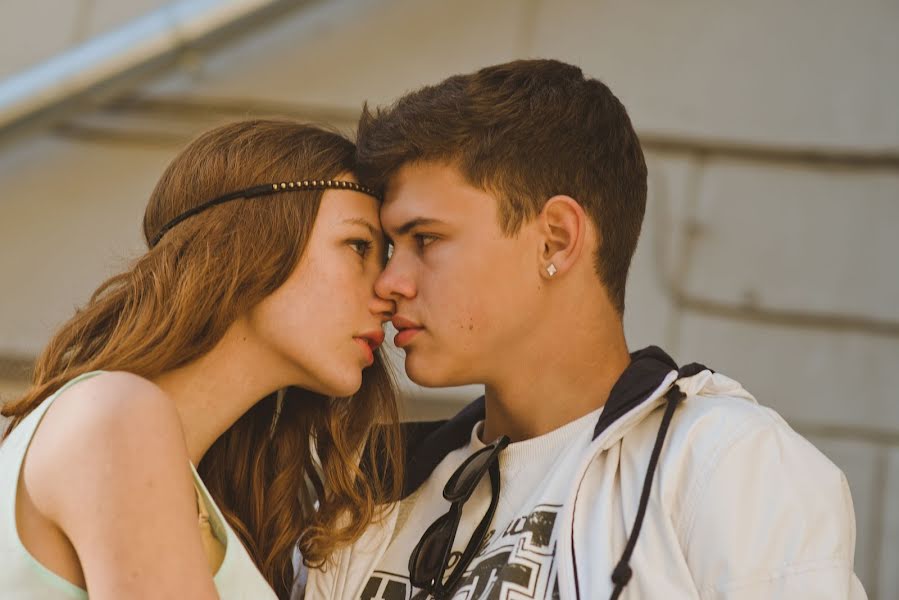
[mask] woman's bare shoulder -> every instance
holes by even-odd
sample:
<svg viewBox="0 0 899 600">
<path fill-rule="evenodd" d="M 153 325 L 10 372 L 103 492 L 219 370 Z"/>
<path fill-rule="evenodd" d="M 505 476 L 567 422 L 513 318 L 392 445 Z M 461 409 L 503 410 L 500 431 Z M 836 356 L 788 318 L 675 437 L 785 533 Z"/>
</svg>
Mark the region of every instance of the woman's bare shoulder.
<svg viewBox="0 0 899 600">
<path fill-rule="evenodd" d="M 135 374 L 123 371 L 107 371 L 87 378 L 62 391 L 54 402 L 54 410 L 61 413 L 67 410 L 55 407 L 60 405 L 65 406 L 73 413 L 69 416 L 102 425 L 119 418 L 127 419 L 129 415 L 147 416 L 147 413 L 171 414 L 174 410 L 174 404 L 166 393 L 158 386 L 150 380 Z"/>
<path fill-rule="evenodd" d="M 47 412 L 33 439 L 27 455 L 24 476 L 37 505 L 42 498 L 47 500 L 45 508 L 52 513 L 52 502 L 63 489 L 78 489 L 78 479 L 104 488 L 134 484 L 128 474 L 134 469 L 152 472 L 176 464 L 184 470 L 188 456 L 181 423 L 175 404 L 163 390 L 147 379 L 131 373 L 117 371 L 102 373 L 79 382 L 61 392 Z M 108 477 L 103 474 L 116 473 L 116 477 Z"/>
<path fill-rule="evenodd" d="M 178 411 L 172 399 L 154 383 L 130 373 L 108 372 L 81 381 L 63 391 L 48 410 L 28 452 L 23 477 L 36 508 L 68 538 L 76 552 L 89 589 L 100 597 L 148 597 L 151 589 L 155 597 L 172 597 L 211 598 L 216 596 L 197 527 L 196 494 L 188 463 L 189 456 Z"/>
</svg>

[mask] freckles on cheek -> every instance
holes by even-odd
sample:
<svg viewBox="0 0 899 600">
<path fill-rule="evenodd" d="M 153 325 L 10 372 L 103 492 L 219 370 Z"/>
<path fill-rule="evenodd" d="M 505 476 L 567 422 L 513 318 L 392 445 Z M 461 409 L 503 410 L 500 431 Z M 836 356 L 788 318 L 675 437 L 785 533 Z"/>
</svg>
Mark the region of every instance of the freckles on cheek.
<svg viewBox="0 0 899 600">
<path fill-rule="evenodd" d="M 479 313 L 470 306 L 459 312 L 458 319 L 455 324 L 455 333 L 458 337 L 458 341 L 464 349 L 471 350 L 476 344 L 474 343 L 477 337 L 481 335 L 483 328 L 483 320 L 479 318 Z"/>
<path fill-rule="evenodd" d="M 474 331 L 475 327 L 475 323 L 474 318 L 469 315 L 463 315 L 457 324 L 457 328 L 462 332 L 470 332 Z"/>
<path fill-rule="evenodd" d="M 480 321 L 478 317 L 477 306 L 468 306 L 466 310 L 461 313 L 460 328 L 464 330 L 464 332 L 474 332 L 479 329 Z"/>
</svg>

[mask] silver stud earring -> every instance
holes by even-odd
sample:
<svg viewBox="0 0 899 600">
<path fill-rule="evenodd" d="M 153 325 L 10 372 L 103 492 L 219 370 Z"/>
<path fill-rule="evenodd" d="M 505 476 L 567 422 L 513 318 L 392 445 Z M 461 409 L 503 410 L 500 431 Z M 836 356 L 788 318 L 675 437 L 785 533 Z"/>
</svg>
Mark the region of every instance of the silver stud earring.
<svg viewBox="0 0 899 600">
<path fill-rule="evenodd" d="M 557 271 L 557 269 L 554 264 L 550 263 L 546 268 L 547 274 L 551 277 L 555 275 Z"/>
</svg>

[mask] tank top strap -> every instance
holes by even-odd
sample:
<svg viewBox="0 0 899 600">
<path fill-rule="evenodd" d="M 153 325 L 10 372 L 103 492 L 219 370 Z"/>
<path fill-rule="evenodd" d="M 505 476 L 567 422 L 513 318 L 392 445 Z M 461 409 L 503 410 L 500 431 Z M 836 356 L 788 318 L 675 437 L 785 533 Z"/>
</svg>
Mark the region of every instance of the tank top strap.
<svg viewBox="0 0 899 600">
<path fill-rule="evenodd" d="M 210 569 L 210 573 L 214 575 L 220 567 L 223 561 L 225 554 L 225 546 L 226 540 L 216 534 L 213 528 L 213 523 L 210 515 L 209 508 L 200 489 L 195 482 L 194 487 L 196 496 L 198 515 L 198 523 L 201 540 L 203 547 Z"/>
<path fill-rule="evenodd" d="M 92 371 L 73 378 L 48 397 L 21 421 L 15 429 L 0 443 L 0 567 L 3 571 L 0 583 L 0 589 L 13 589 L 16 597 L 24 600 L 54 598 L 86 600 L 88 596 L 86 591 L 48 569 L 31 555 L 19 538 L 16 516 L 16 503 L 20 474 L 28 448 L 40 423 L 53 402 L 59 395 L 79 382 L 98 375 L 104 371 Z"/>
</svg>

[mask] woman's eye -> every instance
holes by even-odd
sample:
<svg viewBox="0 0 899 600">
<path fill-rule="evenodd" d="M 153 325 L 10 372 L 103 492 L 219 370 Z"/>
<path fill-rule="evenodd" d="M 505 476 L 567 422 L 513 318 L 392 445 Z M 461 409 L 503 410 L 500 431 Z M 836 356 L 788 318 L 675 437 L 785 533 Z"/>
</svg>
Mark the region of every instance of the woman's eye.
<svg viewBox="0 0 899 600">
<path fill-rule="evenodd" d="M 372 248 L 374 243 L 370 240 L 360 239 L 349 240 L 349 245 L 353 248 L 355 252 L 364 258 L 370 252 Z"/>
</svg>

